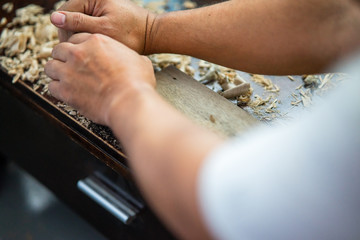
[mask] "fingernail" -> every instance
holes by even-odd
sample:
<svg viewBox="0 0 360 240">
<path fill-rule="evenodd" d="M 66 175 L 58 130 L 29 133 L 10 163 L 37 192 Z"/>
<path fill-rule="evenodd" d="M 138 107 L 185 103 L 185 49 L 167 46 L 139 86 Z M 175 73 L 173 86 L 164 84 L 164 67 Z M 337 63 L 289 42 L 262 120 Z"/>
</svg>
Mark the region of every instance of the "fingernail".
<svg viewBox="0 0 360 240">
<path fill-rule="evenodd" d="M 65 24 L 65 18 L 66 18 L 65 14 L 58 12 L 54 12 L 53 14 L 52 12 L 51 18 L 51 22 L 56 25 L 59 25 L 60 26 Z"/>
</svg>

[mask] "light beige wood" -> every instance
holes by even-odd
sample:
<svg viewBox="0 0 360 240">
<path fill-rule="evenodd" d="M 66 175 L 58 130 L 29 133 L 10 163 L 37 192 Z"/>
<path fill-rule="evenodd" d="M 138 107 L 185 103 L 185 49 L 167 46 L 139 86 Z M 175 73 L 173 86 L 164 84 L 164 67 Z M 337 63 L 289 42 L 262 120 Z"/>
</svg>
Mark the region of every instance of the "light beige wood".
<svg viewBox="0 0 360 240">
<path fill-rule="evenodd" d="M 169 67 L 157 73 L 156 72 L 157 85 L 156 90 L 163 98 L 177 109 L 195 122 L 209 129 L 226 136 L 233 136 L 243 132 L 258 123 L 258 121 L 243 110 L 226 99 L 177 69 L 174 67 Z"/>
</svg>

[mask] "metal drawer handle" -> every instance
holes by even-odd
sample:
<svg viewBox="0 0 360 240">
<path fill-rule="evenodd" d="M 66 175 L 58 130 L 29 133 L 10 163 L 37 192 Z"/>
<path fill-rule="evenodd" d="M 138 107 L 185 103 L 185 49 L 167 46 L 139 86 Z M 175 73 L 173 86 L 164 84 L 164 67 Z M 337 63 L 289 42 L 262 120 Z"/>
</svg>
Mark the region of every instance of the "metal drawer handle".
<svg viewBox="0 0 360 240">
<path fill-rule="evenodd" d="M 90 176 L 85 179 L 77 181 L 77 185 L 78 189 L 113 215 L 125 224 L 128 224 L 134 219 L 141 209 L 137 205 L 137 203 L 134 204 L 129 201 L 130 200 L 123 197 L 117 192 L 114 191 L 110 188 L 106 186 L 106 184 L 101 181 L 94 176 Z"/>
</svg>

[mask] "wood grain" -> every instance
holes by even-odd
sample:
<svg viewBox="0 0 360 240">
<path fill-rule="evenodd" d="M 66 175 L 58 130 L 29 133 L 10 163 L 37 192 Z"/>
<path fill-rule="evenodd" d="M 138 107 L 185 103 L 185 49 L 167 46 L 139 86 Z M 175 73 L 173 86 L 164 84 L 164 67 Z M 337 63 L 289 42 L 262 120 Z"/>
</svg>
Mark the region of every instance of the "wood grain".
<svg viewBox="0 0 360 240">
<path fill-rule="evenodd" d="M 233 136 L 242 133 L 259 122 L 243 110 L 227 100 L 227 99 L 212 91 L 192 78 L 173 67 L 169 67 L 156 73 L 157 84 L 156 88 L 158 92 L 165 100 L 196 123 L 201 125 L 219 134 L 226 136 Z"/>
</svg>

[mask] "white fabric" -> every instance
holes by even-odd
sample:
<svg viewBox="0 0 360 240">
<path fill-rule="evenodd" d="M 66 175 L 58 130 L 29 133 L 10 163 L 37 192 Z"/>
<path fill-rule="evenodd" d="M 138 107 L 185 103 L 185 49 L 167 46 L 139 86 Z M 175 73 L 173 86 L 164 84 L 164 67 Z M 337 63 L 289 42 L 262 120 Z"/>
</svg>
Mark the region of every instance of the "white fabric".
<svg viewBox="0 0 360 240">
<path fill-rule="evenodd" d="M 360 240 L 360 57 L 352 61 L 345 71 L 351 70 L 354 79 L 342 83 L 340 87 L 309 113 L 304 112 L 304 116 L 286 126 L 264 127 L 240 137 L 232 139 L 211 154 L 205 161 L 200 171 L 198 184 L 200 205 L 208 228 L 216 238 L 249 240 L 270 239 L 317 239 Z"/>
</svg>

